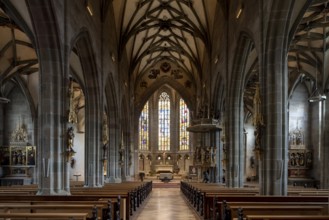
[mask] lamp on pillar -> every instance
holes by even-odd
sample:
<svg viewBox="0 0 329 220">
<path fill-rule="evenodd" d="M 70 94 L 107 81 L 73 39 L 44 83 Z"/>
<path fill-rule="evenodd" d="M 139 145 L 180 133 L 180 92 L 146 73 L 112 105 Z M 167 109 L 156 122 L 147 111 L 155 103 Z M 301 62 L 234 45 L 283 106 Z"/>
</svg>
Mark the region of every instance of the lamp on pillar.
<svg viewBox="0 0 329 220">
<path fill-rule="evenodd" d="M 1 88 L 0 95 L 0 103 L 9 103 L 10 101 L 10 99 L 9 99 L 5 97 L 4 97 L 3 93 L 4 95 L 4 87 L 2 85 L 2 81 L 0 84 L 0 90 Z"/>
<path fill-rule="evenodd" d="M 317 87 L 317 63 L 316 61 L 315 68 L 315 86 L 314 90 L 308 100 L 308 101 L 312 103 L 315 102 L 321 102 L 326 100 L 326 95 L 320 93 Z"/>
<path fill-rule="evenodd" d="M 0 97 L 0 103 L 9 103 L 10 101 L 8 98 L 4 97 Z"/>
</svg>

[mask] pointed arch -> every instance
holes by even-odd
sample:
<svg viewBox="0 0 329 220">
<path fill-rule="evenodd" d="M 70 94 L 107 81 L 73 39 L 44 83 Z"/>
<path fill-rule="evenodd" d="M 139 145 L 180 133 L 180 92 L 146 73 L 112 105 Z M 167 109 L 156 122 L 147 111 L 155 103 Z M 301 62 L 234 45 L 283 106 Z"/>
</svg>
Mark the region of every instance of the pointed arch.
<svg viewBox="0 0 329 220">
<path fill-rule="evenodd" d="M 101 126 L 103 110 L 102 107 L 102 100 L 100 94 L 102 87 L 99 87 L 100 83 L 98 80 L 98 73 L 90 36 L 87 30 L 82 29 L 73 41 L 72 45 L 76 45 L 76 49 L 80 60 L 83 73 L 85 102 L 85 156 L 86 154 L 85 163 L 85 171 L 86 175 L 85 182 L 85 186 L 93 187 L 103 185 L 103 168 L 101 162 L 102 158 L 101 139 Z"/>
<path fill-rule="evenodd" d="M 246 32 L 241 32 L 238 40 L 233 63 L 232 77 L 230 82 L 228 82 L 228 86 L 227 91 L 228 97 L 226 105 L 229 108 L 225 112 L 228 123 L 225 129 L 226 129 L 225 134 L 228 134 L 226 141 L 228 152 L 228 167 L 232 168 L 227 170 L 227 182 L 228 186 L 233 187 L 243 187 L 244 173 L 244 151 L 242 151 L 244 137 L 243 136 L 243 123 L 244 121 L 242 116 L 243 114 L 243 93 L 245 85 L 246 77 L 246 72 L 245 70 L 248 57 L 253 45 L 253 42 Z"/>
<path fill-rule="evenodd" d="M 159 80 L 151 85 L 140 97 L 142 97 L 139 101 L 136 106 L 136 110 L 137 112 L 141 112 L 142 109 L 147 100 L 152 96 L 152 94 L 161 87 L 165 85 L 167 85 L 171 87 L 176 90 L 179 94 L 185 101 L 189 109 L 195 109 L 195 105 L 192 99 L 192 97 L 186 89 L 186 88 L 176 81 L 173 80 L 168 77 L 164 77 L 160 80 Z"/>
</svg>

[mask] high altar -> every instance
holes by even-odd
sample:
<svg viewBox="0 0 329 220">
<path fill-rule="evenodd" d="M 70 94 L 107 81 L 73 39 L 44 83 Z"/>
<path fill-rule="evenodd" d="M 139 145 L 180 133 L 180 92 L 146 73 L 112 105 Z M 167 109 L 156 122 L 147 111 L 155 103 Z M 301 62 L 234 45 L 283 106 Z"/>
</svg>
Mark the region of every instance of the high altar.
<svg viewBox="0 0 329 220">
<path fill-rule="evenodd" d="M 155 165 L 155 172 L 158 173 L 160 171 L 168 171 L 173 172 L 173 165 L 165 164 L 158 164 L 160 165 Z"/>
</svg>

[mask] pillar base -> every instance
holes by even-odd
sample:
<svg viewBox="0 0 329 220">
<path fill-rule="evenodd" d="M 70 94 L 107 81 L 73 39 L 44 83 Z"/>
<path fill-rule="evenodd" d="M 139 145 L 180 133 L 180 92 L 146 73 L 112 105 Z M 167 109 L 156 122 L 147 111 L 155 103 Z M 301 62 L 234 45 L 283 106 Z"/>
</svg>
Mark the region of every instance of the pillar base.
<svg viewBox="0 0 329 220">
<path fill-rule="evenodd" d="M 113 177 L 109 177 L 104 180 L 105 183 L 121 183 L 122 181 L 122 179 L 121 178 L 117 178 L 112 176 Z"/>
<path fill-rule="evenodd" d="M 71 193 L 67 191 L 63 190 L 60 190 L 56 192 L 54 190 L 48 189 L 40 189 L 42 190 L 37 190 L 39 191 L 35 194 L 38 195 L 56 195 L 60 196 L 65 195 L 71 195 Z"/>
</svg>

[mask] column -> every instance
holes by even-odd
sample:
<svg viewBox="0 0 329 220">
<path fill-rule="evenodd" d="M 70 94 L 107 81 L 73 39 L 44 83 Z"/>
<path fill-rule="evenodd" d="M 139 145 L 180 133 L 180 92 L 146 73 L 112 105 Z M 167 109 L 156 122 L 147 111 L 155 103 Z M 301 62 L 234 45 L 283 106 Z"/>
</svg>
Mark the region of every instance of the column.
<svg viewBox="0 0 329 220">
<path fill-rule="evenodd" d="M 27 4 L 31 13 L 31 18 L 34 25 L 36 41 L 36 48 L 38 53 L 40 69 L 40 76 L 38 114 L 38 126 L 37 155 L 39 187 L 38 195 L 65 195 L 70 194 L 67 182 L 69 182 L 67 173 L 68 167 L 63 152 L 66 144 L 64 139 L 66 132 L 66 124 L 64 120 L 66 112 L 66 106 L 65 99 L 67 96 L 66 92 L 68 88 L 67 83 L 68 62 L 64 63 L 61 58 L 63 54 L 68 54 L 69 45 L 64 45 L 64 52 L 60 51 L 62 47 L 59 38 L 58 25 L 52 11 L 51 3 L 47 1 L 28 0 Z"/>
<path fill-rule="evenodd" d="M 216 169 L 216 175 L 215 182 L 218 183 L 222 183 L 223 171 L 222 163 L 223 155 L 223 147 L 220 136 L 221 136 L 221 130 L 216 130 L 215 133 L 215 146 L 214 146 L 216 149 L 215 153 Z"/>
<path fill-rule="evenodd" d="M 288 164 L 287 156 L 288 154 L 288 115 L 287 111 L 288 107 L 288 81 L 287 54 L 288 32 L 289 28 L 291 11 L 290 12 L 291 2 L 282 0 L 273 2 L 269 23 L 264 23 L 262 28 L 267 31 L 264 33 L 265 53 L 260 57 L 262 65 L 260 71 L 262 73 L 260 82 L 266 83 L 261 85 L 261 89 L 264 117 L 265 126 L 262 132 L 261 136 L 263 136 L 260 149 L 260 166 L 261 170 L 260 175 L 260 194 L 267 195 L 286 195 L 287 191 L 288 175 L 287 176 Z"/>
<path fill-rule="evenodd" d="M 320 178 L 320 188 L 324 189 L 328 189 L 329 187 L 329 160 L 327 159 L 329 155 L 329 111 L 326 110 L 329 109 L 329 100 L 325 100 L 327 101 L 319 102 L 319 107 L 321 112 L 319 114 L 319 136 L 320 140 L 318 142 L 321 154 L 320 161 L 320 171 L 321 169 Z M 314 158 L 313 164 L 317 160 Z"/>
</svg>

